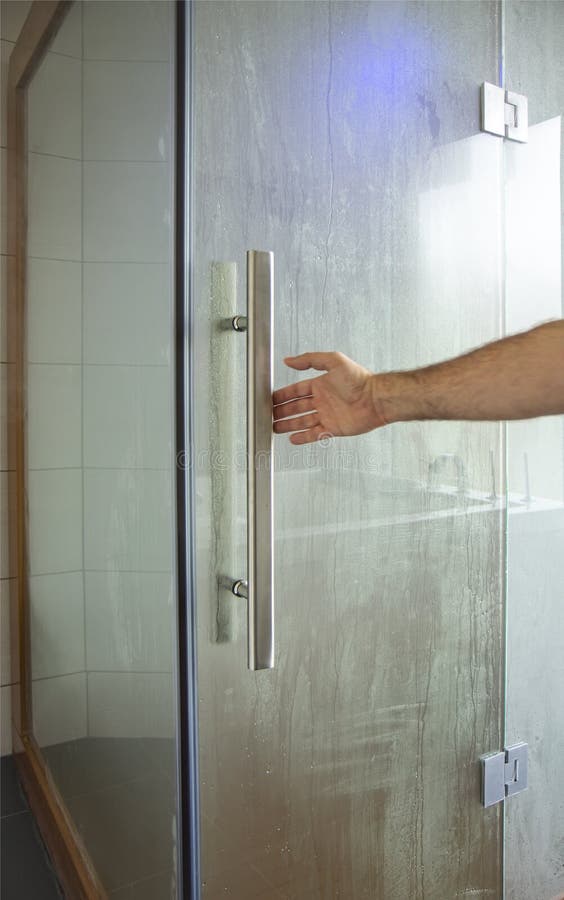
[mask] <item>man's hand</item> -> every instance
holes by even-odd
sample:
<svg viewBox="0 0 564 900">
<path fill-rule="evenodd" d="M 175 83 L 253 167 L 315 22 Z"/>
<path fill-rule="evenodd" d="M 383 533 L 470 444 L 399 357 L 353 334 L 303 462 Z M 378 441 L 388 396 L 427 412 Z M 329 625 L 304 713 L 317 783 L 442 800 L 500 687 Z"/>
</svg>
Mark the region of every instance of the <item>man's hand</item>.
<svg viewBox="0 0 564 900">
<path fill-rule="evenodd" d="M 315 352 L 287 358 L 283 361 L 290 367 L 299 370 L 316 369 L 327 374 L 298 382 L 274 392 L 274 432 L 279 433 L 294 432 L 289 439 L 295 444 L 303 444 L 316 441 L 324 437 L 356 435 L 367 432 L 386 424 L 385 418 L 377 414 L 372 395 L 372 384 L 374 376 L 370 372 L 341 353 L 335 352 Z"/>
<path fill-rule="evenodd" d="M 530 418 L 564 413 L 564 320 L 557 320 L 536 327 L 527 332 L 504 338 L 450 360 L 415 370 L 374 374 L 338 352 L 304 354 L 284 360 L 287 365 L 297 370 L 316 369 L 328 373 L 296 384 L 274 391 L 274 431 L 278 433 L 294 432 L 290 439 L 295 444 L 305 444 L 327 436 L 357 435 L 394 422 L 421 420 L 450 420 L 493 421 Z"/>
</svg>

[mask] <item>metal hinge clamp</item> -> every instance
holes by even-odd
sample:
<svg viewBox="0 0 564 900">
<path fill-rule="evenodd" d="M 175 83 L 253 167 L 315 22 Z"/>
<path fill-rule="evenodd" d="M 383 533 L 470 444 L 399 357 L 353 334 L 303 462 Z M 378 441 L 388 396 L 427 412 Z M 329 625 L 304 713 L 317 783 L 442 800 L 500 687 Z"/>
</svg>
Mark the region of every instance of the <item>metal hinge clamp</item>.
<svg viewBox="0 0 564 900">
<path fill-rule="evenodd" d="M 521 742 L 507 748 L 503 751 L 487 754 L 480 758 L 482 773 L 482 804 L 486 807 L 493 805 L 528 788 L 528 747 L 526 743 Z"/>
<path fill-rule="evenodd" d="M 490 83 L 484 82 L 481 87 L 481 130 L 496 135 L 512 140 L 524 143 L 528 141 L 528 100 L 526 96 L 505 89 Z"/>
</svg>

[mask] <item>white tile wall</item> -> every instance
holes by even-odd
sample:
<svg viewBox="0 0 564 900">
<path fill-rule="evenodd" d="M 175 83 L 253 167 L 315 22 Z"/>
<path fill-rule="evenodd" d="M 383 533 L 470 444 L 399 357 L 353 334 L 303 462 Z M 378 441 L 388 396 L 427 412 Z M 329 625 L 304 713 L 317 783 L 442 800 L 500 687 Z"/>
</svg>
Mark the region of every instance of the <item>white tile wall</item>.
<svg viewBox="0 0 564 900">
<path fill-rule="evenodd" d="M 141 2 L 115 3 L 110 0 L 88 0 L 84 5 L 84 58 L 102 60 L 168 60 L 171 54 L 170 41 L 169 9 L 168 4 L 154 0 L 141 0 Z"/>
<path fill-rule="evenodd" d="M 84 472 L 84 529 L 85 569 L 90 570 L 154 571 L 167 572 L 171 571 L 171 538 L 172 524 L 171 501 L 171 476 L 166 471 L 91 469 Z"/>
<path fill-rule="evenodd" d="M 84 257 L 86 261 L 121 262 L 167 262 L 169 253 L 171 214 L 169 199 L 168 163 L 114 162 L 86 162 L 84 166 Z"/>
<path fill-rule="evenodd" d="M 0 627 L 1 659 L 0 728 L 0 755 L 10 754 L 12 749 L 11 726 L 11 689 L 8 685 L 11 679 L 10 666 L 10 614 L 9 599 L 10 581 L 5 578 L 9 573 L 8 534 L 8 476 L 3 470 L 0 475 L 0 579 Z M 0 4 L 0 98 L 0 148 L 7 147 L 7 81 L 9 57 L 13 47 L 13 42 L 19 31 L 17 17 L 24 9 L 23 5 L 15 10 L 3 0 Z M 0 259 L 0 362 L 5 363 L 7 359 L 6 314 L 7 310 L 7 278 L 8 258 L 2 255 Z M 2 364 L 0 375 L 0 471 L 7 468 L 6 407 L 7 403 L 6 390 L 7 367 Z M 7 248 L 5 199 L 6 155 L 3 148 L 0 152 L 0 203 L 1 207 L 0 236 L 0 251 L 3 255 Z M 29 4 L 24 4 L 26 13 Z"/>
<path fill-rule="evenodd" d="M 11 661 L 10 638 L 10 587 L 11 581 L 3 578 L 0 582 L 0 650 L 1 654 L 0 663 L 0 684 L 3 686 L 11 683 Z"/>
<path fill-rule="evenodd" d="M 170 468 L 170 374 L 167 367 L 132 366 L 84 366 L 84 466 L 89 467 L 124 468 L 129 467 Z"/>
<path fill-rule="evenodd" d="M 171 675 L 152 673 L 147 674 L 135 673 L 89 672 L 88 677 L 88 727 L 89 735 L 95 737 L 172 737 L 174 733 L 175 684 Z"/>
<path fill-rule="evenodd" d="M 27 16 L 31 6 L 31 0 L 3 0 L 0 8 L 2 37 L 15 43 Z"/>
<path fill-rule="evenodd" d="M 55 37 L 51 46 L 51 51 L 80 59 L 82 58 L 82 4 L 79 2 L 75 2 L 66 16 L 58 32 Z"/>
<path fill-rule="evenodd" d="M 34 730 L 39 746 L 45 746 L 81 738 L 87 736 L 86 693 L 86 673 L 80 673 L 53 678 L 34 680 L 32 687 Z"/>
<path fill-rule="evenodd" d="M 28 453 L 28 469 L 44 469 L 79 468 L 82 464 L 82 419 L 81 410 L 82 372 L 81 366 L 30 364 L 27 369 Z"/>
<path fill-rule="evenodd" d="M 28 175 L 29 191 L 29 221 L 28 244 L 29 254 L 34 257 L 80 261 L 82 256 L 81 235 L 82 214 L 81 201 L 81 162 L 35 154 L 30 154 Z"/>
<path fill-rule="evenodd" d="M 9 41 L 16 41 L 31 7 L 31 0 L 2 0 L 0 11 L 2 29 L 2 37 Z"/>
<path fill-rule="evenodd" d="M 30 243 L 28 340 L 30 448 L 28 498 L 30 518 L 30 547 L 35 716 L 39 742 L 45 744 L 86 735 L 85 639 L 88 645 L 88 668 L 111 670 L 91 673 L 92 733 L 129 736 L 173 734 L 174 684 L 162 671 L 171 668 L 173 615 L 170 586 L 170 572 L 172 523 L 170 474 L 163 471 L 86 470 L 84 474 L 85 516 L 82 509 L 81 386 L 79 367 L 83 362 L 104 364 L 87 370 L 84 412 L 88 466 L 169 466 L 170 396 L 169 370 L 171 321 L 168 261 L 170 232 L 168 112 L 169 4 L 152 2 L 74 4 L 31 91 Z M 3 68 L 31 3 L 1 1 Z M 0 575 L 7 576 L 7 473 L 1 473 Z M 9 747 L 9 689 L 2 687 L 2 751 Z M 87 599 L 83 598 L 82 524 L 88 568 L 132 571 L 87 571 Z M 5 319 L 0 317 L 0 363 L 5 360 Z M 85 256 L 91 263 L 82 266 L 82 195 L 84 190 Z M 80 63 L 83 41 L 87 62 L 83 86 Z M 82 126 L 88 163 L 82 169 L 81 156 Z M 6 590 L 2 592 L 3 635 L 7 613 Z M 5 285 L 6 261 L 1 259 L 0 284 Z M 80 106 L 84 87 L 85 120 Z M 0 468 L 6 462 L 0 445 Z"/>
<path fill-rule="evenodd" d="M 87 662 L 89 670 L 108 671 L 172 671 L 174 609 L 173 605 L 170 576 L 156 573 L 144 574 L 137 573 L 87 572 L 85 577 Z"/>
<path fill-rule="evenodd" d="M 82 360 L 81 307 L 81 263 L 42 259 L 33 259 L 29 261 L 28 274 L 28 327 L 27 340 L 28 360 L 32 363 L 43 363 L 80 364 Z"/>
<path fill-rule="evenodd" d="M 85 667 L 84 636 L 84 606 L 83 573 L 79 572 L 36 576 L 30 578 L 32 673 L 34 679 L 49 677 L 84 671 Z"/>
<path fill-rule="evenodd" d="M 81 113 L 82 65 L 80 60 L 53 53 L 48 53 L 31 83 L 28 92 L 29 152 L 49 154 L 80 160 L 82 151 L 82 117 Z"/>
<path fill-rule="evenodd" d="M 89 160 L 128 160 L 163 161 L 170 156 L 170 92 L 169 87 L 170 71 L 168 63 L 144 62 L 85 62 L 84 67 L 84 159 Z"/>
<path fill-rule="evenodd" d="M 84 264 L 84 357 L 86 363 L 155 365 L 169 362 L 171 325 L 169 266 L 162 264 L 141 265 L 121 263 Z"/>
<path fill-rule="evenodd" d="M 42 574 L 82 570 L 83 565 L 82 556 L 82 474 L 80 469 L 30 471 L 28 477 L 29 553 L 30 574 Z"/>
</svg>

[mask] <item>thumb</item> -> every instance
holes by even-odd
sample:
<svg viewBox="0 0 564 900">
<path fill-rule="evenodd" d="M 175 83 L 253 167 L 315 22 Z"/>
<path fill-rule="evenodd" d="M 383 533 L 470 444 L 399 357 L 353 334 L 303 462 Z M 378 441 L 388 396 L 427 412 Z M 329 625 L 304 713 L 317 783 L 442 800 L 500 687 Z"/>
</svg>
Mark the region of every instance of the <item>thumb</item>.
<svg viewBox="0 0 564 900">
<path fill-rule="evenodd" d="M 310 353 L 306 353 L 293 357 L 288 357 L 284 358 L 285 365 L 298 370 L 305 370 L 311 368 L 322 371 L 327 371 L 335 367 L 339 362 L 339 354 L 332 352 L 314 352 Z"/>
</svg>

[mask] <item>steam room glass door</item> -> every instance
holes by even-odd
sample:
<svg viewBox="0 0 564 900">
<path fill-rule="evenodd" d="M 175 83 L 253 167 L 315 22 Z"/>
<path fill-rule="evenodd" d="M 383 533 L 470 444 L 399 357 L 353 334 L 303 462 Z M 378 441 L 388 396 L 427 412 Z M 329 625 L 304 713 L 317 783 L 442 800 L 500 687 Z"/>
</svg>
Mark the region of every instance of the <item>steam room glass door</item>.
<svg viewBox="0 0 564 900">
<path fill-rule="evenodd" d="M 530 789 L 506 805 L 505 838 L 505 886 L 507 900 L 525 900 L 535 897 L 551 900 L 564 897 L 564 793 L 561 787 L 561 760 L 564 743 L 564 606 L 562 601 L 564 594 L 564 416 L 508 423 L 507 440 L 508 482 L 508 524 L 506 746 L 521 741 L 528 742 L 528 770 Z M 564 4 L 547 2 L 531 3 L 515 0 L 505 3 L 505 87 L 528 98 L 528 143 L 505 143 L 506 265 L 506 319 L 508 332 L 523 330 L 544 321 L 563 317 L 562 265 L 564 257 L 563 205 L 564 195 L 563 113 L 564 109 Z"/>
<path fill-rule="evenodd" d="M 192 200 L 194 331 L 194 454 L 201 877 L 202 898 L 435 900 L 465 896 L 502 897 L 501 810 L 481 807 L 478 757 L 503 745 L 503 526 L 501 426 L 494 424 L 402 424 L 359 438 L 295 448 L 282 436 L 273 440 L 274 668 L 247 669 L 247 602 L 226 589 L 227 578 L 246 579 L 246 335 L 223 326 L 232 315 L 246 315 L 246 252 L 253 249 L 273 253 L 273 356 L 276 387 L 294 380 L 281 358 L 307 350 L 338 349 L 374 370 L 414 367 L 452 355 L 501 335 L 501 241 L 502 142 L 479 132 L 479 85 L 499 80 L 499 5 L 487 2 L 195 2 L 192 9 L 191 42 L 193 83 Z M 271 536 L 267 527 L 255 535 L 260 555 Z"/>
</svg>

